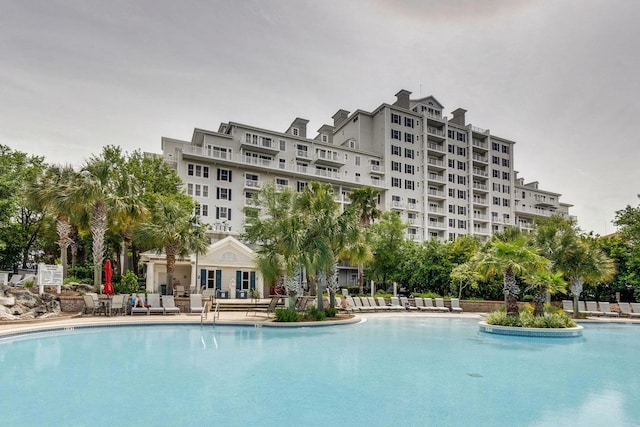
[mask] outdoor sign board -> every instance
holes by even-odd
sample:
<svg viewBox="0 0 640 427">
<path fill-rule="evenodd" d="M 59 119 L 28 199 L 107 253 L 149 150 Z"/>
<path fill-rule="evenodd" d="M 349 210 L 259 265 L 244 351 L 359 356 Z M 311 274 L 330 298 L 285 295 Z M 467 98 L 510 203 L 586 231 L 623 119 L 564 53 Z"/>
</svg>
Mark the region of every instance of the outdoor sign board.
<svg viewBox="0 0 640 427">
<path fill-rule="evenodd" d="M 39 289 L 39 292 L 41 295 L 44 291 L 44 286 L 56 286 L 57 290 L 57 294 L 61 292 L 61 287 L 63 283 L 63 265 L 53 265 L 39 264 L 38 269 L 38 273 L 37 277 Z"/>
</svg>

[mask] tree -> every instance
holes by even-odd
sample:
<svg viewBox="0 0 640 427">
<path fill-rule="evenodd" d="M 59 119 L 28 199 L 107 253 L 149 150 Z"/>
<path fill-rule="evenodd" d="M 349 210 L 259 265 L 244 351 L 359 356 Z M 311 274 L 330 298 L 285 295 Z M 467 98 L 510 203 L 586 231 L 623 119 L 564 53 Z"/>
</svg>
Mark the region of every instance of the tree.
<svg viewBox="0 0 640 427">
<path fill-rule="evenodd" d="M 621 292 L 621 297 L 625 302 L 634 296 L 636 300 L 640 300 L 640 245 L 633 245 L 629 241 L 618 234 L 609 236 L 597 238 L 597 244 L 606 255 L 613 260 L 616 266 L 616 274 L 611 283 L 611 292 Z"/>
<path fill-rule="evenodd" d="M 151 203 L 151 212 L 150 221 L 138 225 L 134 231 L 136 238 L 146 241 L 159 252 L 164 251 L 166 257 L 167 279 L 167 294 L 173 294 L 173 280 L 176 258 L 185 256 L 191 253 L 204 253 L 208 245 L 208 240 L 200 230 L 201 224 L 192 216 L 193 210 L 193 201 L 188 195 L 174 196 L 168 196 L 156 195 L 155 201 Z"/>
<path fill-rule="evenodd" d="M 13 270 L 17 263 L 21 263 L 23 268 L 27 267 L 31 251 L 41 231 L 44 216 L 42 211 L 38 205 L 27 203 L 26 198 L 28 188 L 41 174 L 46 166 L 43 158 L 16 151 L 5 145 L 0 145 L 0 269 Z"/>
<path fill-rule="evenodd" d="M 620 228 L 620 234 L 633 245 L 640 245 L 640 206 L 634 207 L 627 205 L 624 209 L 616 211 L 616 215 L 614 221 L 613 221 L 616 226 Z"/>
<path fill-rule="evenodd" d="M 458 288 L 458 298 L 462 300 L 462 295 L 463 289 L 469 286 L 473 288 L 478 288 L 478 282 L 483 278 L 478 272 L 478 266 L 473 262 L 470 261 L 457 265 L 451 270 L 450 277 L 454 284 L 456 284 Z"/>
<path fill-rule="evenodd" d="M 388 211 L 382 214 L 381 220 L 371 226 L 372 238 L 372 248 L 374 255 L 374 259 L 368 271 L 371 279 L 375 279 L 379 283 L 386 285 L 396 280 L 400 277 L 402 261 L 402 250 L 405 240 L 404 236 L 406 225 L 402 221 L 397 213 L 392 211 Z"/>
<path fill-rule="evenodd" d="M 523 275 L 531 274 L 538 270 L 546 268 L 549 262 L 537 253 L 530 240 L 516 229 L 508 229 L 502 234 L 496 235 L 489 243 L 484 251 L 479 252 L 473 260 L 477 264 L 479 273 L 484 277 L 503 275 L 503 289 L 507 315 L 518 317 L 519 311 L 517 303 L 519 291 L 520 291 L 516 278 Z"/>
<path fill-rule="evenodd" d="M 366 229 L 370 228 L 371 223 L 381 217 L 381 211 L 377 208 L 379 191 L 370 187 L 363 187 L 352 190 L 349 196 L 351 203 L 347 208 L 354 210 L 358 216 L 361 225 Z M 364 276 L 363 272 L 365 263 L 371 258 L 367 256 L 356 256 L 352 259 L 357 263 L 358 269 L 358 275 L 359 291 L 362 295 L 364 284 Z"/>
<path fill-rule="evenodd" d="M 545 269 L 540 269 L 524 277 L 524 281 L 528 284 L 527 291 L 534 291 L 534 316 L 544 316 L 544 304 L 548 293 L 552 294 L 559 293 L 566 294 L 566 282 L 561 271 L 555 272 Z"/>
<path fill-rule="evenodd" d="M 244 208 L 245 218 L 245 231 L 242 238 L 249 243 L 257 245 L 257 266 L 267 284 L 276 284 L 280 278 L 286 287 L 290 296 L 296 295 L 299 288 L 299 275 L 302 265 L 302 248 L 305 229 L 303 214 L 295 205 L 295 193 L 288 189 L 276 191 L 274 184 L 268 184 L 257 194 L 254 206 Z M 294 307 L 295 299 L 290 297 L 290 307 Z"/>
</svg>

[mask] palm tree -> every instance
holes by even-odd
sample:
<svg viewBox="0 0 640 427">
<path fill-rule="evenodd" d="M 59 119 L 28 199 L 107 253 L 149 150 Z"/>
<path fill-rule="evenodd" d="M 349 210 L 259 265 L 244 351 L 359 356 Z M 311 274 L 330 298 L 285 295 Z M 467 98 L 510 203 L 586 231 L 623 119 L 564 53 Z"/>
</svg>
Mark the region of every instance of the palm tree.
<svg viewBox="0 0 640 427">
<path fill-rule="evenodd" d="M 505 302 L 507 315 L 518 316 L 519 312 L 517 302 L 520 290 L 515 277 L 532 273 L 540 269 L 547 268 L 548 260 L 538 254 L 536 250 L 531 244 L 530 240 L 514 229 L 507 229 L 504 234 L 496 235 L 488 245 L 485 251 L 478 253 L 473 261 L 477 263 L 478 270 L 482 276 L 487 277 L 503 275 L 503 291 L 505 295 Z"/>
<path fill-rule="evenodd" d="M 554 294 L 559 293 L 566 294 L 566 281 L 564 280 L 562 272 L 554 272 L 546 269 L 542 269 L 534 272 L 534 273 L 524 277 L 524 281 L 528 284 L 527 290 L 532 290 L 535 292 L 534 301 L 534 316 L 544 316 L 544 304 L 547 297 L 547 293 Z"/>
<path fill-rule="evenodd" d="M 281 279 L 287 288 L 290 296 L 294 296 L 299 288 L 299 274 L 302 264 L 302 243 L 305 232 L 303 213 L 297 209 L 294 202 L 296 196 L 289 188 L 277 192 L 273 184 L 265 186 L 256 196 L 256 207 L 248 207 L 244 208 L 245 218 L 245 231 L 242 238 L 250 244 L 256 244 L 257 266 L 266 283 L 272 284 Z M 295 299 L 291 298 L 289 303 L 292 308 L 295 304 Z"/>
<path fill-rule="evenodd" d="M 363 227 L 368 229 L 373 221 L 381 217 L 381 212 L 377 206 L 378 190 L 368 187 L 363 187 L 361 188 L 355 189 L 350 193 L 349 197 L 351 201 L 349 208 L 354 210 L 359 217 L 360 223 Z M 357 257 L 353 260 L 358 264 L 358 271 L 359 291 L 362 295 L 364 286 L 364 277 L 363 272 L 364 268 L 364 264 L 370 260 L 370 257 L 365 256 Z"/>
<path fill-rule="evenodd" d="M 147 242 L 159 252 L 164 250 L 166 258 L 167 278 L 167 293 L 173 295 L 173 278 L 175 270 L 176 257 L 186 256 L 191 253 L 205 253 L 208 245 L 208 239 L 199 230 L 199 224 L 194 228 L 193 207 L 193 202 L 191 198 L 185 195 L 177 196 L 167 196 L 157 195 L 155 201 L 151 207 L 151 214 L 150 221 L 138 225 L 134 232 L 135 238 Z"/>
</svg>

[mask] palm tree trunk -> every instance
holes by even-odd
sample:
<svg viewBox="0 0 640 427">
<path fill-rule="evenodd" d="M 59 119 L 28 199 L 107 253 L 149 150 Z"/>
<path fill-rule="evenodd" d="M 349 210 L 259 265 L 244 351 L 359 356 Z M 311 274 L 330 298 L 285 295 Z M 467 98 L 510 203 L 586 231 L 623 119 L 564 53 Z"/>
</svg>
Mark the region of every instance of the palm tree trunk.
<svg viewBox="0 0 640 427">
<path fill-rule="evenodd" d="M 359 289 L 359 293 L 362 294 L 364 293 L 364 285 L 363 268 L 362 264 L 358 264 L 358 271 Z"/>
<path fill-rule="evenodd" d="M 175 245 L 170 245 L 166 247 L 167 278 L 167 295 L 173 295 L 173 280 L 175 269 L 175 265 L 176 257 L 178 249 Z"/>
<path fill-rule="evenodd" d="M 104 238 L 107 228 L 106 222 L 107 218 L 106 206 L 101 202 L 97 202 L 92 211 L 91 226 L 93 256 L 94 268 L 94 285 L 99 293 L 101 293 L 102 273 L 102 263 L 104 260 Z"/>
<path fill-rule="evenodd" d="M 507 268 L 504 272 L 504 291 L 506 298 L 506 309 L 507 315 L 512 316 L 519 317 L 519 310 L 517 302 L 517 297 L 519 290 L 516 281 L 515 275 L 511 269 Z"/>
</svg>

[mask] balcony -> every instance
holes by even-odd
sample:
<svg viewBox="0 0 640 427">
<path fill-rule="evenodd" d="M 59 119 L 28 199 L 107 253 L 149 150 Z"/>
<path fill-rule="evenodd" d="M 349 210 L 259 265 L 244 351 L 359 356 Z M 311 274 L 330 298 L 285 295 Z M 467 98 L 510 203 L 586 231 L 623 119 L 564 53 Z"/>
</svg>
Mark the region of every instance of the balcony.
<svg viewBox="0 0 640 427">
<path fill-rule="evenodd" d="M 442 221 L 429 220 L 428 224 L 428 228 L 431 229 L 435 229 L 433 228 L 440 229 L 445 229 L 447 228 L 445 223 L 446 222 Z"/>
<path fill-rule="evenodd" d="M 428 181 L 430 181 L 440 183 L 444 183 L 445 181 L 444 176 L 440 174 L 435 174 L 429 173 L 427 179 L 428 177 Z"/>
<path fill-rule="evenodd" d="M 315 175 L 318 176 L 336 179 L 338 179 L 342 176 L 337 172 L 327 170 L 317 169 L 315 171 Z"/>
<path fill-rule="evenodd" d="M 428 151 L 434 151 L 440 153 L 445 153 L 445 149 L 443 144 L 429 143 L 427 143 L 427 147 Z"/>
<path fill-rule="evenodd" d="M 472 141 L 472 146 L 478 148 L 486 150 L 488 149 L 488 143 L 485 141 L 480 140 L 476 138 L 473 138 Z"/>
<path fill-rule="evenodd" d="M 433 214 L 444 215 L 444 208 L 441 207 L 429 206 L 427 210 L 428 210 L 428 213 Z"/>
<path fill-rule="evenodd" d="M 245 138 L 241 139 L 240 143 L 242 149 L 248 149 L 255 152 L 259 152 L 266 153 L 271 155 L 275 155 L 279 153 L 279 146 L 274 142 L 272 138 L 266 137 L 250 134 L 245 134 Z"/>
<path fill-rule="evenodd" d="M 477 197 L 473 197 L 473 204 L 476 205 L 488 205 L 488 202 L 486 197 L 479 197 L 475 196 Z"/>
<path fill-rule="evenodd" d="M 488 188 L 487 185 L 477 182 L 473 182 L 473 188 L 474 190 L 478 190 L 480 192 L 488 192 Z"/>
<path fill-rule="evenodd" d="M 246 164 L 261 166 L 269 168 L 276 167 L 276 165 L 274 161 L 273 160 L 260 158 L 259 157 L 247 156 L 246 155 L 242 157 L 244 161 L 242 162 Z"/>
<path fill-rule="evenodd" d="M 516 207 L 515 210 L 518 213 L 530 214 L 530 215 L 546 217 L 553 215 L 557 211 L 550 209 L 537 208 L 523 207 Z"/>
<path fill-rule="evenodd" d="M 445 199 L 446 197 L 444 191 L 439 190 L 429 189 L 427 193 L 429 198 L 440 199 Z"/>
<path fill-rule="evenodd" d="M 296 159 L 303 160 L 311 160 L 311 156 L 309 154 L 307 150 L 298 150 L 300 149 L 296 150 Z"/>
<path fill-rule="evenodd" d="M 488 177 L 488 172 L 485 170 L 477 168 L 473 168 L 473 174 L 477 176 L 486 177 Z"/>
<path fill-rule="evenodd" d="M 473 126 L 471 127 L 473 132 L 484 135 L 489 135 L 489 131 L 490 130 L 481 128 Z"/>
<path fill-rule="evenodd" d="M 427 159 L 427 164 L 429 168 L 429 169 L 438 170 L 444 170 L 446 169 L 444 161 L 435 158 L 429 157 Z"/>
<path fill-rule="evenodd" d="M 404 202 L 395 200 L 393 200 L 391 204 L 392 207 L 395 208 L 403 209 L 405 206 Z"/>
<path fill-rule="evenodd" d="M 473 217 L 475 221 L 487 222 L 489 221 L 489 217 L 485 214 L 480 214 L 474 213 Z"/>
<path fill-rule="evenodd" d="M 407 208 L 408 210 L 412 210 L 414 211 L 418 210 L 418 205 L 415 203 L 407 203 Z"/>
<path fill-rule="evenodd" d="M 488 164 L 488 156 L 484 156 L 476 154 L 473 154 L 473 159 L 475 162 L 486 163 Z"/>
<path fill-rule="evenodd" d="M 344 154 L 329 151 L 319 150 L 316 154 L 313 159 L 316 164 L 322 164 L 331 166 L 336 167 L 342 167 L 345 163 Z"/>
<path fill-rule="evenodd" d="M 431 126 L 427 126 L 426 131 L 428 139 L 429 139 L 441 142 L 445 140 L 446 139 L 446 135 L 444 131 L 444 130 L 436 128 Z"/>
<path fill-rule="evenodd" d="M 244 183 L 244 187 L 246 188 L 253 189 L 261 189 L 262 187 L 262 182 L 257 180 L 246 179 Z"/>
<path fill-rule="evenodd" d="M 486 226 L 482 226 L 475 224 L 473 228 L 474 234 L 490 234 L 490 229 Z"/>
<path fill-rule="evenodd" d="M 370 164 L 370 173 L 382 175 L 385 173 L 384 170 L 384 166 L 377 164 Z"/>
<path fill-rule="evenodd" d="M 275 184 L 275 188 L 276 192 L 281 192 L 286 190 L 290 190 L 292 188 L 288 185 L 282 184 Z"/>
<path fill-rule="evenodd" d="M 406 232 L 405 237 L 407 240 L 421 241 L 422 240 L 420 236 L 416 233 L 407 233 Z"/>
</svg>

